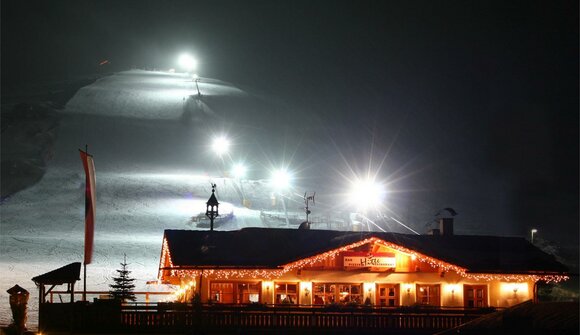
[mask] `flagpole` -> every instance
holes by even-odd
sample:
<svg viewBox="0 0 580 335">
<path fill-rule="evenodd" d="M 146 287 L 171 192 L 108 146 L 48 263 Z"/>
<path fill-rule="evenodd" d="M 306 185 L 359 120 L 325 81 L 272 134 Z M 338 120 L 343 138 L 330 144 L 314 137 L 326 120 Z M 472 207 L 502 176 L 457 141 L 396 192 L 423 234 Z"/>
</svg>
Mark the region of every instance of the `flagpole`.
<svg viewBox="0 0 580 335">
<path fill-rule="evenodd" d="M 87 301 L 86 298 L 86 264 L 86 255 L 84 255 L 83 266 L 83 292 L 82 301 Z M 88 156 L 88 144 L 85 144 L 85 151 Z M 85 249 L 85 254 L 86 252 L 86 247 Z M 85 192 L 85 196 L 86 198 L 86 194 Z M 86 184 L 85 187 L 86 189 Z M 86 212 L 85 215 L 86 217 Z M 86 226 L 85 229 L 86 231 Z"/>
</svg>

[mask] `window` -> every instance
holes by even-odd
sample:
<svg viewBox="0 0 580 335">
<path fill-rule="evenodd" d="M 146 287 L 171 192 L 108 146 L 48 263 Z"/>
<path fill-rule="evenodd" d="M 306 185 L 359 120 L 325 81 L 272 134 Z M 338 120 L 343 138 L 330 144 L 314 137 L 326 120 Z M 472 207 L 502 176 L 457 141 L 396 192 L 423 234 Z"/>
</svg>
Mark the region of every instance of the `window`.
<svg viewBox="0 0 580 335">
<path fill-rule="evenodd" d="M 230 304 L 234 304 L 234 283 L 212 283 L 210 289 L 211 293 L 210 297 L 214 302 Z"/>
<path fill-rule="evenodd" d="M 362 303 L 362 299 L 361 295 L 362 291 L 362 288 L 360 284 L 338 284 L 339 301 L 342 303 L 355 303 L 359 304 Z"/>
<path fill-rule="evenodd" d="M 324 283 L 314 283 L 313 286 L 313 304 L 317 305 L 330 304 L 336 302 L 345 303 L 362 303 L 362 284 L 346 284 Z"/>
<path fill-rule="evenodd" d="M 487 307 L 487 287 L 484 285 L 464 285 L 464 306 L 472 308 Z"/>
<path fill-rule="evenodd" d="M 432 285 L 423 285 L 417 284 L 416 291 L 417 299 L 417 303 L 423 305 L 436 306 L 440 306 L 440 284 Z"/>
<path fill-rule="evenodd" d="M 313 304 L 317 305 L 330 304 L 335 302 L 336 284 L 313 283 L 313 298 L 314 296 Z"/>
<path fill-rule="evenodd" d="M 239 282 L 212 282 L 210 285 L 210 298 L 215 302 L 229 304 L 245 304 L 260 301 L 259 287 L 259 283 Z"/>
<path fill-rule="evenodd" d="M 382 306 L 394 307 L 399 305 L 399 284 L 379 284 L 378 287 L 377 301 L 377 305 Z"/>
<path fill-rule="evenodd" d="M 275 293 L 276 301 L 275 299 L 276 304 L 298 304 L 298 284 L 294 283 L 276 283 L 275 288 Z"/>
</svg>

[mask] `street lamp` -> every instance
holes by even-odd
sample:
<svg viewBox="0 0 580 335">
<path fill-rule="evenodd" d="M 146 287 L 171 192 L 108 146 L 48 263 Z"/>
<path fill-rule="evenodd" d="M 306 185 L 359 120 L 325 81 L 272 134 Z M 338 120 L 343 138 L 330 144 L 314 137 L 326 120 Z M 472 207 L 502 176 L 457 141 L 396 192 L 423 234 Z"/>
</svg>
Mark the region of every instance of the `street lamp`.
<svg viewBox="0 0 580 335">
<path fill-rule="evenodd" d="M 210 197 L 206 203 L 206 211 L 205 215 L 210 219 L 210 231 L 213 231 L 214 221 L 215 218 L 219 216 L 219 203 L 215 195 L 215 192 L 216 184 L 212 184 L 212 193 Z"/>
<path fill-rule="evenodd" d="M 248 207 L 246 203 L 246 201 L 243 188 L 242 179 L 245 177 L 246 173 L 246 168 L 243 164 L 239 163 L 237 163 L 232 167 L 231 172 L 232 175 L 235 181 L 237 181 L 239 185 L 239 188 L 240 196 L 242 200 L 242 205 Z"/>
<path fill-rule="evenodd" d="M 534 241 L 534 234 L 538 232 L 538 230 L 534 228 L 535 229 L 531 229 L 531 242 L 533 245 Z"/>
</svg>

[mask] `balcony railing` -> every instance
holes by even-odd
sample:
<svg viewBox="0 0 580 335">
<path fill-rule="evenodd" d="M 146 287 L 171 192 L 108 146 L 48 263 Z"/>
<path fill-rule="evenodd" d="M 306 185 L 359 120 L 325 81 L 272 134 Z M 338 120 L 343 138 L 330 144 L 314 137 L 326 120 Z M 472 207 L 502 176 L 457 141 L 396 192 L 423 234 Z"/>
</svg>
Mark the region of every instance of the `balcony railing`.
<svg viewBox="0 0 580 335">
<path fill-rule="evenodd" d="M 480 310 L 426 308 L 416 307 L 384 308 L 362 307 L 319 307 L 247 305 L 243 306 L 212 305 L 196 306 L 180 303 L 122 304 L 112 301 L 102 301 L 93 303 L 49 303 L 41 305 L 39 331 L 109 332 L 169 333 L 174 332 L 186 332 L 198 329 L 223 332 L 236 332 L 241 330 L 256 331 L 270 331 L 291 330 L 296 332 L 313 330 L 330 332 L 354 330 L 371 332 L 389 329 L 395 331 L 431 332 L 455 327 L 491 311 L 490 309 Z"/>
</svg>

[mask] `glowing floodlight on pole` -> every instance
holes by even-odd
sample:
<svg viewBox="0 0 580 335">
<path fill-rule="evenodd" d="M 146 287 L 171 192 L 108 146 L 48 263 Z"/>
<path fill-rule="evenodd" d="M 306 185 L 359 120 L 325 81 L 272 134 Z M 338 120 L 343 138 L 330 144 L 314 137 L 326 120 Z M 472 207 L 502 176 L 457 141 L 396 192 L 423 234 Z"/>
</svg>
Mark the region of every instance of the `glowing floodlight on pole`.
<svg viewBox="0 0 580 335">
<path fill-rule="evenodd" d="M 281 191 L 288 188 L 290 185 L 291 180 L 291 176 L 286 169 L 279 169 L 275 171 L 274 171 L 272 175 L 271 182 L 272 185 L 276 190 Z"/>
<path fill-rule="evenodd" d="M 224 136 L 220 136 L 220 137 L 215 138 L 212 144 L 212 150 L 219 156 L 221 156 L 227 153 L 229 149 L 230 144 L 229 140 L 225 137 Z"/>
<path fill-rule="evenodd" d="M 290 187 L 291 181 L 291 176 L 286 169 L 278 169 L 273 172 L 271 178 L 271 185 L 274 189 L 276 194 L 278 194 L 282 204 L 285 215 L 286 223 L 286 227 L 290 226 L 287 209 L 284 198 L 283 192 Z"/>
<path fill-rule="evenodd" d="M 183 68 L 188 72 L 189 72 L 195 69 L 197 65 L 197 61 L 191 56 L 187 54 L 183 54 L 179 56 L 178 61 L 179 65 Z"/>
<path fill-rule="evenodd" d="M 243 164 L 239 163 L 236 163 L 232 168 L 232 176 L 237 179 L 241 179 L 245 177 L 246 173 L 246 168 Z"/>
<path fill-rule="evenodd" d="M 375 181 L 367 179 L 365 180 L 356 180 L 353 184 L 351 189 L 349 193 L 349 199 L 350 203 L 355 204 L 361 209 L 364 210 L 370 208 L 376 208 L 380 206 L 386 196 L 386 192 L 384 187 L 382 184 L 374 182 Z"/>
</svg>

